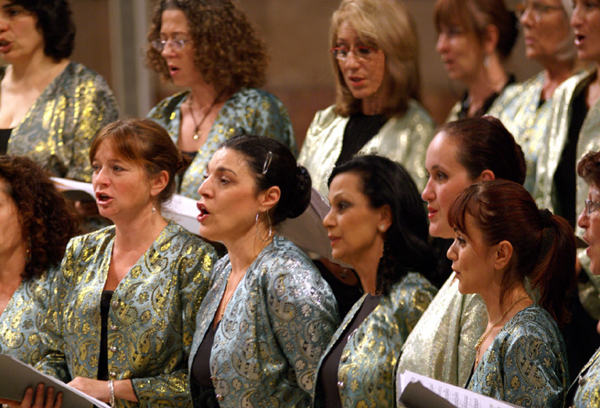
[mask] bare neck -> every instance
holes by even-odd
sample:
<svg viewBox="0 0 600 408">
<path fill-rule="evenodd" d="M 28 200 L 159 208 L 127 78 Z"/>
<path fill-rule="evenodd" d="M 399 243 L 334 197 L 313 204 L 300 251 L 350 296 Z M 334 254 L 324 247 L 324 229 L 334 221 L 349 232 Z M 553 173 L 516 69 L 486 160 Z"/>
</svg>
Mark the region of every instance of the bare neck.
<svg viewBox="0 0 600 408">
<path fill-rule="evenodd" d="M 542 93 L 543 100 L 549 100 L 558 86 L 572 75 L 577 70 L 584 66 L 574 60 L 565 60 L 563 61 L 553 61 L 553 63 L 546 65 L 544 71 L 544 83 Z"/>
<path fill-rule="evenodd" d="M 168 224 L 157 209 L 156 214 L 152 214 L 151 210 L 149 209 L 134 219 L 130 220 L 115 220 L 115 240 L 114 247 L 121 253 L 136 251 L 144 253 L 156 239 Z"/>
<path fill-rule="evenodd" d="M 489 62 L 487 66 L 482 66 L 477 75 L 467 84 L 468 94 L 470 101 L 469 116 L 473 115 L 484 106 L 486 100 L 495 93 L 500 93 L 508 81 L 508 76 L 497 56 L 493 55 L 489 57 Z"/>
<path fill-rule="evenodd" d="M 216 103 L 224 101 L 224 96 L 221 91 L 217 89 L 212 85 L 208 84 L 204 82 L 199 82 L 190 87 L 191 95 L 191 99 L 194 107 L 203 108 L 207 109 Z"/>
<path fill-rule="evenodd" d="M 255 228 L 250 228 L 241 236 L 224 243 L 227 249 L 232 269 L 232 275 L 237 275 L 244 274 L 249 266 L 253 263 L 263 249 L 271 243 L 273 238 L 271 237 L 265 242 L 259 238 Z M 267 232 L 261 231 L 263 234 L 263 238 L 267 236 Z"/>
<path fill-rule="evenodd" d="M 70 61 L 66 59 L 60 60 L 58 62 L 44 54 L 39 55 L 37 53 L 34 57 L 26 61 L 13 63 L 8 66 L 5 77 L 9 78 L 12 83 L 26 89 L 37 89 L 42 90 L 57 76 L 66 68 Z"/>
<path fill-rule="evenodd" d="M 373 294 L 377 294 L 377 272 L 380 260 L 383 254 L 383 241 L 381 245 L 364 254 L 359 259 L 351 261 L 351 263 L 359 278 L 364 292 Z"/>
</svg>

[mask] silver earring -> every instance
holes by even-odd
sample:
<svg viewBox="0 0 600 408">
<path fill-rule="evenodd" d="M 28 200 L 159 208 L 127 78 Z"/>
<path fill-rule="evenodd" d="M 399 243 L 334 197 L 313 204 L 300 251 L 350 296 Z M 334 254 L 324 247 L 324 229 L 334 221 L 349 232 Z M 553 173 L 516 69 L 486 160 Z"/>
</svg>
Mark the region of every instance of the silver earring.
<svg viewBox="0 0 600 408">
<path fill-rule="evenodd" d="M 379 229 L 382 233 L 383 231 L 384 233 L 385 225 L 379 225 Z"/>
<path fill-rule="evenodd" d="M 156 214 L 156 204 L 157 203 L 153 202 L 152 207 L 152 214 Z"/>
<path fill-rule="evenodd" d="M 256 230 L 257 237 L 263 242 L 269 242 L 270 238 L 271 238 L 273 233 L 271 221 L 268 212 L 268 210 L 266 210 L 266 214 L 269 226 L 269 229 L 267 238 L 265 239 L 260 235 L 259 228 L 259 219 L 260 211 L 257 212 L 255 220 Z"/>
</svg>

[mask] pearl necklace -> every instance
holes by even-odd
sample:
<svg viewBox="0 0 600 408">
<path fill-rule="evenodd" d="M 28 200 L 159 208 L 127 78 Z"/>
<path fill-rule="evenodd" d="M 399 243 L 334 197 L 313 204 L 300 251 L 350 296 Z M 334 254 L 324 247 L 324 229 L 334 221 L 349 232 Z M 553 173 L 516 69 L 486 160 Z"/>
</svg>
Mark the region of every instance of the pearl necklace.
<svg viewBox="0 0 600 408">
<path fill-rule="evenodd" d="M 476 356 L 479 354 L 480 349 L 483 342 L 495 327 L 499 325 L 504 319 L 507 315 L 517 304 L 526 299 L 531 297 L 527 295 L 517 300 L 506 310 L 498 321 L 497 321 L 480 337 L 475 346 Z M 476 359 L 475 366 L 477 366 L 480 360 L 479 356 Z"/>
</svg>

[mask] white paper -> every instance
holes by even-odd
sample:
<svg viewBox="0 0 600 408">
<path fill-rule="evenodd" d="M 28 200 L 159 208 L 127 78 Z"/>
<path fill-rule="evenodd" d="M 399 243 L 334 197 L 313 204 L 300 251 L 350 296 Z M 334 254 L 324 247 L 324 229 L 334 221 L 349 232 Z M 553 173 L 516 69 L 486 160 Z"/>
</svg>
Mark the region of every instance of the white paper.
<svg viewBox="0 0 600 408">
<path fill-rule="evenodd" d="M 110 408 L 109 405 L 89 396 L 62 382 L 38 371 L 32 367 L 8 355 L 0 354 L 0 398 L 10 399 L 16 401 L 21 401 L 27 389 L 32 387 L 35 391 L 38 384 L 43 383 L 48 387 L 53 387 L 55 391 L 55 396 L 59 392 L 63 392 L 63 397 L 62 408 L 73 408 L 90 407 L 94 405 L 101 408 Z"/>
<path fill-rule="evenodd" d="M 485 396 L 463 388 L 456 386 L 421 375 L 415 373 L 408 370 L 400 374 L 397 386 L 397 395 L 400 396 L 408 383 L 415 382 L 419 382 L 428 389 L 435 393 L 459 408 L 515 408 L 517 406 Z"/>
</svg>

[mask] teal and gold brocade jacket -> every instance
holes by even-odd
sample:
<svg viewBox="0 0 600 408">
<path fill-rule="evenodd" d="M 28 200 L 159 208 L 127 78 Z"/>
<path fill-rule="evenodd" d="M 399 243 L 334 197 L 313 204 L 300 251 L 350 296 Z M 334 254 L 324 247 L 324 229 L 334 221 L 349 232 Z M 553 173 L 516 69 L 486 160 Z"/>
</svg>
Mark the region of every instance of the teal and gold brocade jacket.
<svg viewBox="0 0 600 408">
<path fill-rule="evenodd" d="M 246 133 L 269 137 L 277 140 L 288 146 L 293 153 L 297 155 L 297 148 L 292 126 L 287 110 L 280 100 L 273 95 L 259 89 L 245 88 L 236 93 L 226 102 L 219 112 L 212 126 L 206 141 L 195 157 L 180 181 L 180 194 L 193 199 L 200 199 L 197 191 L 203 181 L 206 167 L 217 148 L 224 142 L 242 131 Z M 165 99 L 150 111 L 147 116 L 165 128 L 176 145 L 179 138 L 181 121 L 181 106 L 187 99 L 190 93 L 186 91 Z"/>
<path fill-rule="evenodd" d="M 535 304 L 518 312 L 500 331 L 484 354 L 479 364 L 475 369 L 467 388 L 478 393 L 519 406 L 532 407 L 563 408 L 569 381 L 566 351 L 562 336 L 555 321 L 546 310 Z"/>
<path fill-rule="evenodd" d="M 196 326 L 196 315 L 208 288 L 215 255 L 212 247 L 177 224 L 170 223 L 122 280 L 113 293 L 108 316 L 108 368 L 110 380 L 131 379 L 140 406 L 155 407 L 192 407 L 188 385 L 187 362 Z M 68 373 L 66 380 L 78 377 L 97 378 L 101 336 L 100 302 L 112 256 L 116 228 L 112 226 L 96 232 L 72 239 L 67 248 L 61 271 L 53 287 L 53 298 L 47 324 L 52 349 L 37 366 L 42 371 L 64 380 L 64 372 Z M 118 407 L 135 407 L 136 403 L 118 399 Z"/>
<path fill-rule="evenodd" d="M 408 110 L 403 116 L 390 118 L 375 136 L 361 148 L 358 154 L 372 154 L 386 157 L 403 165 L 410 174 L 420 190 L 425 186 L 427 179 L 427 173 L 425 167 L 425 157 L 427 148 L 435 133 L 435 124 L 427 112 L 418 102 L 411 100 L 408 105 Z M 305 140 L 301 150 L 298 162 L 307 168 L 312 180 L 312 184 L 322 196 L 327 197 L 329 190 L 327 184 L 328 179 L 342 150 L 343 136 L 349 117 L 341 117 L 334 112 L 334 105 L 317 113 L 310 126 Z"/>
<path fill-rule="evenodd" d="M 275 236 L 272 243 L 264 248 L 247 270 L 227 306 L 216 332 L 210 358 L 210 368 L 215 389 L 213 393 L 193 384 L 191 389 L 195 407 L 219 406 L 224 407 L 310 407 L 311 394 L 314 387 L 316 366 L 339 322 L 339 315 L 333 293 L 307 256 L 292 243 L 283 237 Z M 195 355 L 214 319 L 216 312 L 223 296 L 231 269 L 229 257 L 225 256 L 216 265 L 213 275 L 214 281 L 197 316 L 197 329 L 194 339 L 189 365 L 190 373 Z"/>
<path fill-rule="evenodd" d="M 8 145 L 7 153 L 12 155 L 27 156 L 56 176 L 80 181 L 91 182 L 92 173 L 89 155 L 92 139 L 102 127 L 117 120 L 119 115 L 116 99 L 104 78 L 81 64 L 70 62 L 64 70 L 48 85 L 25 115 L 19 125 L 12 130 Z M 0 81 L 4 76 L 6 68 L 0 68 Z"/>
<path fill-rule="evenodd" d="M 431 302 L 437 291 L 420 273 L 410 273 L 394 285 L 387 296 L 382 296 L 379 304 L 350 336 L 341 356 L 338 371 L 338 385 L 343 408 L 395 407 L 395 398 L 394 373 L 403 343 Z M 346 316 L 331 340 L 319 363 L 319 368 L 325 357 L 335 345 L 342 334 L 358 312 L 367 295 L 365 294 L 352 308 Z M 322 407 L 324 402 L 318 387 L 313 394 L 313 407 Z"/>
<path fill-rule="evenodd" d="M 568 406 L 576 408 L 596 408 L 600 407 L 600 348 L 583 368 L 571 386 L 569 393 L 575 392 L 573 402 Z"/>
<path fill-rule="evenodd" d="M 50 283 L 59 271 L 58 267 L 50 269 L 39 277 L 23 280 L 11 298 L 0 318 L 0 354 L 8 354 L 30 365 L 34 365 L 41 359 L 44 352 L 45 342 L 42 341 L 44 318 L 50 298 Z"/>
<path fill-rule="evenodd" d="M 462 295 L 458 289 L 458 282 L 453 272 L 441 288 L 404 343 L 397 370 L 398 375 L 407 370 L 438 380 L 461 387 L 465 386 L 469 378 L 475 359 L 475 344 L 486 328 L 487 322 L 487 314 L 484 303 L 480 296 L 475 294 Z"/>
</svg>

